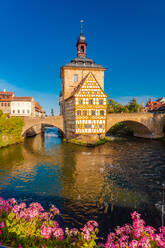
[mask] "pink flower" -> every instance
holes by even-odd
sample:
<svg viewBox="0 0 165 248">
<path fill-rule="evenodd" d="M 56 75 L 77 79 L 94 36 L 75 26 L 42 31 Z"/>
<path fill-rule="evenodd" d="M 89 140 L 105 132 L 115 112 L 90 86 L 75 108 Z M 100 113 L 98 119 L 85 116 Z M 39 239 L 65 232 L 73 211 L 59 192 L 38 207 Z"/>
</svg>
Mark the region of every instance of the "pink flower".
<svg viewBox="0 0 165 248">
<path fill-rule="evenodd" d="M 22 209 L 26 208 L 26 204 L 27 203 L 23 202 L 19 204 L 20 208 L 21 209 Z"/>
<path fill-rule="evenodd" d="M 139 247 L 138 242 L 137 240 L 132 240 L 129 245 L 129 248 L 138 248 Z"/>
<path fill-rule="evenodd" d="M 15 198 L 11 198 L 10 200 L 9 198 L 9 202 L 14 205 L 17 201 L 16 200 Z"/>
<path fill-rule="evenodd" d="M 5 228 L 5 223 L 3 222 L 0 223 L 0 228 Z"/>
<path fill-rule="evenodd" d="M 53 205 L 52 204 L 50 211 L 55 215 L 59 215 L 60 213 L 59 209 L 57 208 Z"/>
<path fill-rule="evenodd" d="M 62 228 L 54 228 L 53 231 L 53 236 L 58 239 L 63 240 L 63 238 L 64 232 Z"/>
<path fill-rule="evenodd" d="M 32 203 L 31 203 L 29 207 L 32 208 L 34 208 L 38 210 L 39 211 L 44 211 L 44 210 L 41 204 L 36 202 L 37 203 L 34 202 Z"/>
</svg>

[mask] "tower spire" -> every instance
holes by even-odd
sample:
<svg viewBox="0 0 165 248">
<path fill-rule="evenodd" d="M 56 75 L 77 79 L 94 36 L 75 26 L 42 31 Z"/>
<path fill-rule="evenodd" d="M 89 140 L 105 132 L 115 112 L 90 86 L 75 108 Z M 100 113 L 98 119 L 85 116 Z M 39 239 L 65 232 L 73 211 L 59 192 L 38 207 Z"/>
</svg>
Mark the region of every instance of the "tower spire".
<svg viewBox="0 0 165 248">
<path fill-rule="evenodd" d="M 87 37 L 83 36 L 83 26 L 84 20 L 80 20 L 81 26 L 80 36 L 79 37 L 76 45 L 77 47 L 77 56 L 80 57 L 86 57 L 86 46 L 87 48 L 86 38 Z"/>
<path fill-rule="evenodd" d="M 81 30 L 80 35 L 83 35 L 83 26 L 84 20 L 82 19 L 80 20 L 81 26 Z"/>
</svg>

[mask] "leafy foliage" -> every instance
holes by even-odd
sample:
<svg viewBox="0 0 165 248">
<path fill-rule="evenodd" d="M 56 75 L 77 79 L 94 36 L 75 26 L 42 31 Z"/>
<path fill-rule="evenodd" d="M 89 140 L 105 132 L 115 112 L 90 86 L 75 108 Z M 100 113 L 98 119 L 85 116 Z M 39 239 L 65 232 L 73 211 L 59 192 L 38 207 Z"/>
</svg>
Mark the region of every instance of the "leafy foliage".
<svg viewBox="0 0 165 248">
<path fill-rule="evenodd" d="M 107 107 L 107 112 L 110 113 L 124 113 L 139 112 L 141 111 L 141 106 L 138 104 L 136 99 L 134 97 L 129 103 L 128 105 L 123 105 L 117 102 L 112 99 L 110 99 L 108 104 Z"/>
<path fill-rule="evenodd" d="M 16 143 L 22 141 L 22 134 L 21 136 L 22 130 L 24 123 L 23 119 L 19 117 L 11 117 L 7 114 L 3 114 L 1 110 L 0 113 L 0 147 L 2 147 L 11 144 Z"/>
</svg>

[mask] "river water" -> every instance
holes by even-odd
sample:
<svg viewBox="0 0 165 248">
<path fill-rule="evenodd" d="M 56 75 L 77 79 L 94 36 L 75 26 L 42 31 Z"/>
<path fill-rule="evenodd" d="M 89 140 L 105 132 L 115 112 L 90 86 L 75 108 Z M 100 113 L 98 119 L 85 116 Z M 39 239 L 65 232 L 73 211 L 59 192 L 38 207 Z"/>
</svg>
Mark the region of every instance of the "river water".
<svg viewBox="0 0 165 248">
<path fill-rule="evenodd" d="M 51 204 L 57 205 L 61 212 L 61 216 L 59 220 L 62 226 L 81 226 L 90 219 L 94 219 L 99 222 L 102 233 L 105 234 L 116 227 L 130 221 L 130 213 L 134 210 L 139 211 L 147 222 L 157 227 L 161 225 L 162 184 L 165 183 L 165 144 L 161 142 L 139 139 L 116 141 L 92 148 L 83 147 L 72 144 L 62 143 L 56 129 L 47 128 L 47 131 L 44 136 L 38 135 L 33 138 L 27 138 L 24 143 L 11 146 L 0 150 L 0 195 L 6 199 L 14 197 L 19 201 L 25 201 L 29 203 L 33 201 L 39 201 L 47 210 Z"/>
</svg>

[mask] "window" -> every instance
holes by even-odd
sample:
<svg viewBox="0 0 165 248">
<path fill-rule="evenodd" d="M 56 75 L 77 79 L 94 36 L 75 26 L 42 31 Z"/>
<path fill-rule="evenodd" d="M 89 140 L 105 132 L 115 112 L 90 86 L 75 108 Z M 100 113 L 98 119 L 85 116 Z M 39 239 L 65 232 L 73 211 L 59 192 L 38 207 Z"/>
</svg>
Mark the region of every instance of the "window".
<svg viewBox="0 0 165 248">
<path fill-rule="evenodd" d="M 5 106 L 7 106 L 7 103 L 5 103 Z"/>
<path fill-rule="evenodd" d="M 30 112 L 28 108 L 27 112 L 29 115 Z"/>
<path fill-rule="evenodd" d="M 94 94 L 97 94 L 97 91 L 94 91 Z"/>
<path fill-rule="evenodd" d="M 25 110 L 22 110 L 23 115 L 25 112 Z"/>
<path fill-rule="evenodd" d="M 13 110 L 13 115 L 15 112 L 15 110 Z"/>
<path fill-rule="evenodd" d="M 80 51 L 82 53 L 84 53 L 84 46 L 81 46 Z"/>
<path fill-rule="evenodd" d="M 102 128 L 102 124 L 99 124 L 99 128 Z"/>
<path fill-rule="evenodd" d="M 78 128 L 80 128 L 80 124 L 78 124 Z"/>
<path fill-rule="evenodd" d="M 79 110 L 77 110 L 77 115 L 80 116 L 81 115 L 81 111 Z"/>
<path fill-rule="evenodd" d="M 9 108 L 10 107 L 10 103 L 8 103 Z"/>
<path fill-rule="evenodd" d="M 79 101 L 79 104 L 82 104 L 83 102 L 83 100 L 81 98 Z"/>
<path fill-rule="evenodd" d="M 9 99 L 9 95 L 7 95 L 7 99 Z"/>
<path fill-rule="evenodd" d="M 3 103 L 1 103 L 1 106 L 3 106 Z"/>
<path fill-rule="evenodd" d="M 5 95 L 3 95 L 3 99 L 5 99 Z"/>
<path fill-rule="evenodd" d="M 86 123 L 85 126 L 86 129 L 88 127 Z"/>
<path fill-rule="evenodd" d="M 103 116 L 104 116 L 104 111 L 100 111 L 100 115 Z"/>
<path fill-rule="evenodd" d="M 78 74 L 74 74 L 74 82 L 78 82 Z"/>
<path fill-rule="evenodd" d="M 18 110 L 18 115 L 20 112 L 20 110 Z"/>
<path fill-rule="evenodd" d="M 89 102 L 89 104 L 93 105 L 91 104 L 93 104 L 93 100 L 90 99 Z"/>
<path fill-rule="evenodd" d="M 101 98 L 99 101 L 100 106 L 101 105 L 103 105 L 103 100 Z"/>
<path fill-rule="evenodd" d="M 95 115 L 95 111 L 93 109 L 91 112 L 92 117 L 93 116 Z"/>
<path fill-rule="evenodd" d="M 83 112 L 84 117 L 85 116 L 87 116 L 87 111 L 85 109 Z"/>
<path fill-rule="evenodd" d="M 91 124 L 90 125 L 89 123 L 88 128 L 91 128 Z"/>
</svg>

